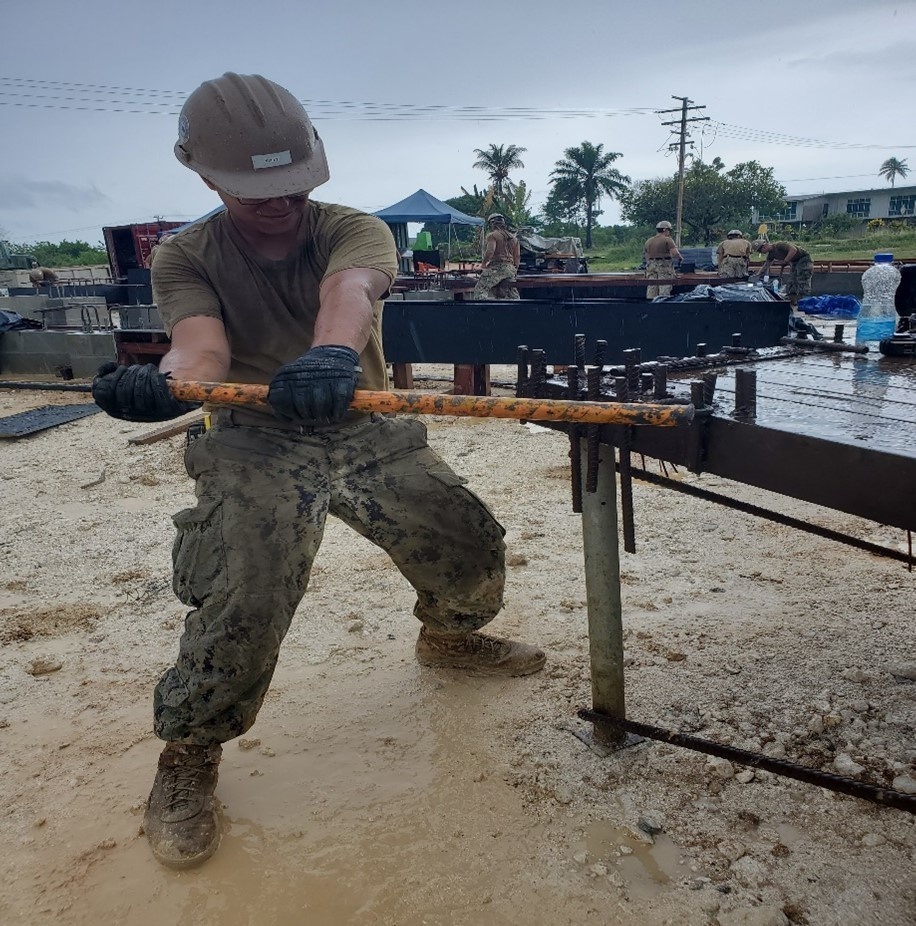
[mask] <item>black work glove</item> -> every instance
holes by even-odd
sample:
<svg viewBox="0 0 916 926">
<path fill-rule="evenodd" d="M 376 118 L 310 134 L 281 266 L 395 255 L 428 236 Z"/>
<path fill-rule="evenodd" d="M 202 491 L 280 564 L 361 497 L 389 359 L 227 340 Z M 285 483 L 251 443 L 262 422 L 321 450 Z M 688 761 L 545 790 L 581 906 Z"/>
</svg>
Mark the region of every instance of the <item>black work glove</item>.
<svg viewBox="0 0 916 926">
<path fill-rule="evenodd" d="M 345 416 L 353 396 L 361 369 L 358 365 L 359 355 L 350 347 L 335 345 L 324 345 L 312 348 L 299 358 L 279 368 L 269 386 L 268 401 L 278 416 L 308 424 L 333 424 L 341 421 Z"/>
<path fill-rule="evenodd" d="M 167 384 L 167 378 L 154 364 L 123 366 L 108 361 L 100 367 L 92 385 L 92 395 L 97 405 L 113 417 L 130 421 L 145 422 L 164 421 L 178 417 L 198 407 L 200 403 L 192 403 L 179 401 L 172 397 Z"/>
</svg>

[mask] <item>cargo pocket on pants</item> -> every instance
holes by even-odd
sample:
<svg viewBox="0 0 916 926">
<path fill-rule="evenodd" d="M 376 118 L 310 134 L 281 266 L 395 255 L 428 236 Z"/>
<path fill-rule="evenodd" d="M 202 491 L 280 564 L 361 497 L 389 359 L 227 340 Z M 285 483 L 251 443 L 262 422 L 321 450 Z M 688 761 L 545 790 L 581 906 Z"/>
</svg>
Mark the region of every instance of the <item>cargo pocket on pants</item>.
<svg viewBox="0 0 916 926">
<path fill-rule="evenodd" d="M 474 506 L 482 510 L 499 532 L 500 537 L 505 537 L 506 530 L 486 503 L 474 492 L 466 487 L 466 480 L 450 469 L 441 469 L 431 468 L 428 473 L 438 481 L 460 493 L 468 503 L 468 507 Z"/>
<path fill-rule="evenodd" d="M 222 500 L 200 500 L 195 508 L 182 510 L 172 518 L 178 532 L 172 550 L 173 566 L 173 590 L 181 602 L 188 606 L 198 608 L 208 598 L 215 596 L 225 599 L 227 591 L 226 557 L 222 526 Z"/>
</svg>

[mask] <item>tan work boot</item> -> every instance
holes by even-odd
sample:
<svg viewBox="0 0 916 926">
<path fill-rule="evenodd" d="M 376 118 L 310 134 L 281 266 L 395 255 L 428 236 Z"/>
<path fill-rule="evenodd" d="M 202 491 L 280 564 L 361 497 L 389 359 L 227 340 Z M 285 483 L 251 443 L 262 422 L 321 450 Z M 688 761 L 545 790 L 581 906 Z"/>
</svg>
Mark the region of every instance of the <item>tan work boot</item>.
<svg viewBox="0 0 916 926">
<path fill-rule="evenodd" d="M 144 818 L 144 831 L 156 860 L 170 868 L 188 868 L 206 861 L 216 850 L 221 839 L 214 795 L 218 777 L 218 767 L 222 752 L 221 745 L 203 746 L 169 743 L 160 756 L 156 775 Z"/>
<path fill-rule="evenodd" d="M 515 641 L 496 638 L 475 632 L 463 637 L 454 637 L 437 635 L 422 627 L 416 645 L 416 657 L 421 664 L 430 667 L 459 669 L 473 675 L 484 676 L 522 676 L 532 674 L 540 670 L 545 664 L 545 653 L 537 647 Z"/>
</svg>

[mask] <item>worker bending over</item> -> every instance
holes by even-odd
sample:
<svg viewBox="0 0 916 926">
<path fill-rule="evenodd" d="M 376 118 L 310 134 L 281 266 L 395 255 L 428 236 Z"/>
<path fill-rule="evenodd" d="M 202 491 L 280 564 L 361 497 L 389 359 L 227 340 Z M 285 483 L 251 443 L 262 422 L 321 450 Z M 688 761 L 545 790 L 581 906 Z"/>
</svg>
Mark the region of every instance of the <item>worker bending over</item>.
<svg viewBox="0 0 916 926">
<path fill-rule="evenodd" d="M 793 311 L 797 311 L 798 301 L 810 292 L 813 273 L 813 263 L 807 251 L 788 242 L 782 241 L 774 243 L 759 240 L 754 242 L 754 250 L 767 255 L 760 276 L 769 275 L 771 263 L 779 263 L 789 268 L 789 277 L 782 282 L 783 292 L 792 306 Z"/>
<path fill-rule="evenodd" d="M 217 849 L 220 834 L 214 796 L 222 744 L 249 730 L 266 695 L 285 634 L 304 594 L 329 513 L 386 551 L 417 593 L 414 613 L 421 623 L 415 651 L 420 664 L 491 675 L 526 675 L 542 668 L 545 654 L 531 646 L 478 633 L 501 610 L 505 577 L 503 527 L 464 482 L 427 444 L 425 426 L 417 419 L 348 412 L 355 388 L 384 390 L 387 382 L 381 327 L 382 304 L 398 269 L 391 231 L 379 220 L 351 208 L 314 201 L 311 192 L 330 178 L 323 142 L 302 106 L 288 90 L 260 76 L 228 73 L 195 89 L 181 111 L 175 155 L 217 194 L 227 208 L 161 244 L 152 268 L 152 291 L 172 343 L 160 366 L 104 366 L 92 386 L 96 402 L 112 416 L 136 421 L 170 420 L 192 407 L 171 397 L 166 378 L 269 384 L 267 410 L 218 409 L 211 428 L 188 445 L 186 467 L 195 484 L 197 504 L 176 514 L 173 587 L 189 611 L 175 664 L 161 676 L 154 693 L 154 733 L 165 741 L 143 825 L 156 859 L 175 868 L 202 862 Z M 341 614 L 353 605 L 341 600 Z"/>
</svg>

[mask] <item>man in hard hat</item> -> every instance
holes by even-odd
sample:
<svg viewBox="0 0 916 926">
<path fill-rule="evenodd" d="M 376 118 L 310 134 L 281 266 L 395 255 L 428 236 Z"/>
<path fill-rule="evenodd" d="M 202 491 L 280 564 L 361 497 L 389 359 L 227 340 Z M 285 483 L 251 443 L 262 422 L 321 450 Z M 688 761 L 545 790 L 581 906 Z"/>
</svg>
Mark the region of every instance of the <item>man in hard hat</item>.
<svg viewBox="0 0 916 926">
<path fill-rule="evenodd" d="M 735 279 L 747 279 L 749 272 L 748 268 L 751 249 L 750 243 L 739 229 L 732 229 L 727 234 L 727 238 L 719 244 L 717 249 L 718 265 L 718 276 Z"/>
<path fill-rule="evenodd" d="M 168 420 L 191 408 L 170 395 L 167 378 L 269 384 L 267 409 L 216 409 L 212 427 L 189 444 L 184 462 L 196 485 L 197 505 L 176 514 L 173 589 L 189 611 L 175 664 L 162 676 L 154 693 L 154 732 L 165 742 L 143 824 L 156 859 L 171 867 L 189 867 L 211 856 L 220 841 L 214 794 L 222 744 L 250 729 L 268 689 L 282 641 L 304 593 L 329 513 L 386 551 L 418 594 L 414 612 L 422 623 L 415 653 L 421 664 L 485 675 L 521 676 L 541 669 L 545 654 L 535 647 L 477 633 L 501 609 L 504 583 L 504 528 L 428 444 L 420 420 L 348 412 L 355 388 L 381 390 L 388 386 L 381 332 L 382 303 L 396 274 L 397 257 L 391 233 L 384 223 L 357 210 L 312 200 L 312 191 L 330 178 L 323 143 L 302 106 L 288 90 L 260 76 L 228 73 L 195 89 L 181 111 L 175 155 L 217 193 L 227 209 L 183 231 L 158 250 L 152 270 L 153 294 L 172 343 L 160 366 L 102 367 L 92 387 L 97 404 L 116 417 L 137 421 Z"/>
<path fill-rule="evenodd" d="M 504 299 L 518 300 L 520 296 L 515 285 L 520 258 L 520 247 L 516 236 L 509 230 L 504 216 L 497 213 L 489 215 L 487 223 L 489 231 L 486 238 L 481 275 L 474 289 L 472 298 L 481 300 Z"/>
<path fill-rule="evenodd" d="M 784 270 L 787 265 L 790 273 L 782 283 L 782 291 L 792 306 L 793 311 L 797 311 L 798 301 L 810 292 L 812 283 L 813 269 L 813 262 L 807 251 L 786 241 L 772 242 L 758 239 L 754 244 L 754 250 L 764 254 L 766 258 L 761 271 L 761 276 L 769 275 L 772 262 L 782 264 Z"/>
<path fill-rule="evenodd" d="M 660 221 L 656 226 L 656 234 L 645 242 L 644 248 L 645 270 L 645 278 L 651 280 L 673 280 L 675 276 L 674 267 L 674 259 L 680 259 L 681 255 L 671 236 L 671 223 L 667 221 Z M 647 285 L 647 299 L 653 299 L 659 296 L 670 296 L 672 289 L 671 285 L 660 285 L 656 284 Z"/>
</svg>

